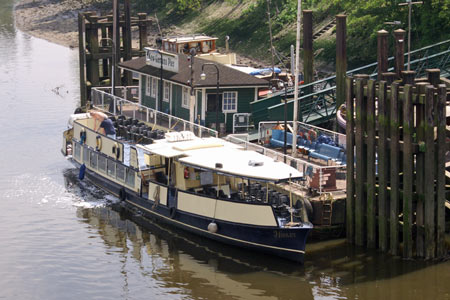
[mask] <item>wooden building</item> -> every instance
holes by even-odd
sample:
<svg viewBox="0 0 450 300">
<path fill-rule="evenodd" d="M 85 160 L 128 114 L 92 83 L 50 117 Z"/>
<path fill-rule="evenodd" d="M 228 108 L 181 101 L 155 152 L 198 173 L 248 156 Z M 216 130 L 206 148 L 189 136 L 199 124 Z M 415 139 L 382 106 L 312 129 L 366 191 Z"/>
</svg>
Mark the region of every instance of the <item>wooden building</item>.
<svg viewBox="0 0 450 300">
<path fill-rule="evenodd" d="M 127 61 L 119 64 L 120 68 L 139 74 L 139 104 L 188 120 L 190 116 L 189 107 L 191 87 L 190 83 L 192 75 L 195 99 L 194 110 L 195 121 L 207 126 L 215 129 L 216 115 L 217 69 L 219 74 L 219 121 L 222 127 L 226 128 L 226 132 L 232 132 L 234 113 L 250 113 L 250 102 L 257 100 L 259 88 L 267 88 L 268 82 L 222 64 L 195 57 L 192 63 L 189 55 L 180 54 L 171 54 L 177 62 L 177 71 L 170 71 L 163 68 L 162 75 L 162 90 L 160 85 L 161 71 L 159 56 L 155 65 L 148 64 L 148 56 Z M 205 72 L 206 77 L 203 81 L 200 75 Z M 160 101 L 161 89 L 163 93 Z M 191 65 L 193 70 L 191 76 Z"/>
</svg>

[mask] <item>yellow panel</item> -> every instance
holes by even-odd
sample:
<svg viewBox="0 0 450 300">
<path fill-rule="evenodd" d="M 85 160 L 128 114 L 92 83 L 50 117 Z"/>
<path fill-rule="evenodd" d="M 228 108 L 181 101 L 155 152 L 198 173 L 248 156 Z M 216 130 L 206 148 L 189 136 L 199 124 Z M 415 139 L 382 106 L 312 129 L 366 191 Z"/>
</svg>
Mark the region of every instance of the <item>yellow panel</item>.
<svg viewBox="0 0 450 300">
<path fill-rule="evenodd" d="M 270 206 L 256 205 L 249 204 L 243 203 L 239 203 L 228 201 L 218 201 L 216 211 L 216 219 L 224 220 L 238 223 L 255 225 L 264 226 L 277 226 L 277 224 L 271 208 Z"/>
<path fill-rule="evenodd" d="M 216 199 L 209 198 L 181 192 L 178 192 L 178 209 L 187 212 L 195 214 L 212 218 L 214 217 L 214 211 Z"/>
<path fill-rule="evenodd" d="M 164 187 L 151 182 L 149 184 L 149 199 L 154 201 L 159 189 L 159 203 L 163 205 L 167 205 L 167 187 Z"/>
</svg>

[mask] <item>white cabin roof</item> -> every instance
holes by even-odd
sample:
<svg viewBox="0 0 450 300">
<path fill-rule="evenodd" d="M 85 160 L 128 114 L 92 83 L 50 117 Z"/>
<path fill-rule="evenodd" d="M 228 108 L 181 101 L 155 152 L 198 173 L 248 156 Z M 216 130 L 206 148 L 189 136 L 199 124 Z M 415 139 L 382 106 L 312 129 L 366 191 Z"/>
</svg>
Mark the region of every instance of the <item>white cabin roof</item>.
<svg viewBox="0 0 450 300">
<path fill-rule="evenodd" d="M 274 182 L 287 180 L 290 178 L 299 178 L 303 177 L 303 173 L 281 162 L 275 161 L 271 158 L 253 151 L 248 151 L 237 145 L 221 139 L 212 138 L 196 138 L 188 141 L 172 142 L 166 140 L 157 140 L 154 144 L 148 145 L 139 145 L 139 147 L 152 153 L 166 157 L 178 157 L 178 161 L 184 164 L 194 167 L 232 176 L 241 177 Z"/>
</svg>

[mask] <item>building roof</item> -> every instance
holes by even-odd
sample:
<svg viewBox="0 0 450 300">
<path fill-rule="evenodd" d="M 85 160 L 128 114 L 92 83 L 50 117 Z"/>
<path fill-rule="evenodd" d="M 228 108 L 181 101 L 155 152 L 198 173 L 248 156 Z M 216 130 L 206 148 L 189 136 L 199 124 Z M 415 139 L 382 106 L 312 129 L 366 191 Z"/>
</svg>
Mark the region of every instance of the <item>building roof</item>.
<svg viewBox="0 0 450 300">
<path fill-rule="evenodd" d="M 214 64 L 219 68 L 219 87 L 253 86 L 258 87 L 269 86 L 267 81 L 250 75 L 222 64 L 195 57 L 194 60 L 194 88 L 202 88 L 204 87 L 213 88 L 217 86 L 217 81 L 216 68 L 212 66 L 205 66 L 204 71 L 206 78 L 205 80 L 201 80 L 200 75 L 202 72 L 202 67 L 205 63 Z M 188 56 L 184 54 L 178 54 L 179 60 L 179 72 L 177 73 L 163 70 L 163 78 L 167 80 L 185 85 L 189 85 L 190 75 L 191 77 Z M 157 77 L 160 77 L 160 69 L 146 64 L 146 57 L 140 57 L 119 64 L 119 67 L 140 73 Z"/>
</svg>

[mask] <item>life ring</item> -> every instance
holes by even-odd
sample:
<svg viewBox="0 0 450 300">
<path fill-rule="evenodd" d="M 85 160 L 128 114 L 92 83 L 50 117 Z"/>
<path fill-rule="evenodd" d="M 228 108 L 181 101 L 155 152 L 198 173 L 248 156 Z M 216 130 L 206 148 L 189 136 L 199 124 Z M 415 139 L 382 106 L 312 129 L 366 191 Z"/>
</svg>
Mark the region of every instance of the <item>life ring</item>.
<svg viewBox="0 0 450 300">
<path fill-rule="evenodd" d="M 82 128 L 80 132 L 80 143 L 83 144 L 86 142 L 86 132 L 84 128 Z"/>
<path fill-rule="evenodd" d="M 102 139 L 100 135 L 97 135 L 96 140 L 96 151 L 101 151 L 102 145 Z"/>
<path fill-rule="evenodd" d="M 316 140 L 317 136 L 316 130 L 315 132 L 313 129 L 310 129 L 308 132 L 308 140 L 311 141 L 311 142 Z"/>
<path fill-rule="evenodd" d="M 169 210 L 169 215 L 171 219 L 174 219 L 177 211 L 176 208 L 177 207 L 171 207 Z"/>
<path fill-rule="evenodd" d="M 125 201 L 126 199 L 126 192 L 124 188 L 122 187 L 119 191 L 119 198 L 121 201 Z"/>
<path fill-rule="evenodd" d="M 120 148 L 118 144 L 119 143 L 114 143 L 113 147 L 112 148 L 112 153 L 116 155 L 115 156 L 116 160 L 119 160 L 120 156 Z"/>
</svg>

